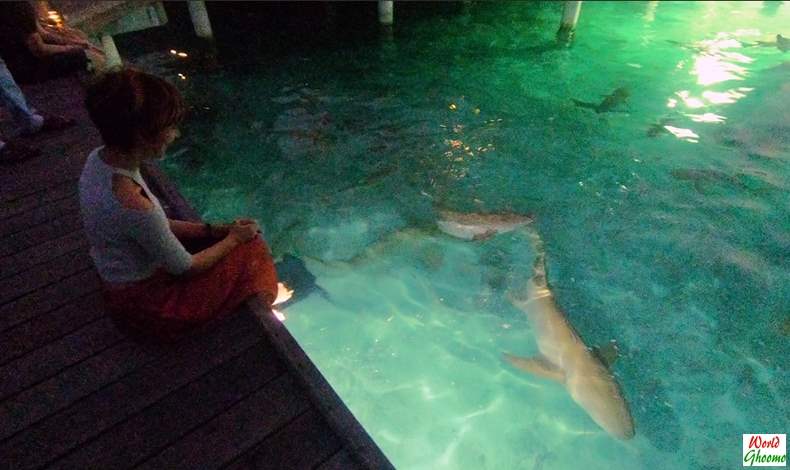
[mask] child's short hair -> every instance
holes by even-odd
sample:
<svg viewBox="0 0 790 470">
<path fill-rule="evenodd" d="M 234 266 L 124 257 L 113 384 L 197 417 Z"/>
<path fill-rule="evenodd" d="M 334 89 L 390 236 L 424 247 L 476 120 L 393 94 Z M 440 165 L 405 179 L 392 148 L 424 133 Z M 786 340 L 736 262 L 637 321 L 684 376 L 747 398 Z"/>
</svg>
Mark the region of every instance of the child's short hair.
<svg viewBox="0 0 790 470">
<path fill-rule="evenodd" d="M 181 94 L 173 85 L 161 78 L 130 68 L 125 68 L 104 73 L 88 88 L 85 103 L 91 118 L 101 135 L 106 145 L 128 150 L 142 142 L 153 142 L 167 129 L 178 125 L 183 119 L 186 108 Z"/>
</svg>

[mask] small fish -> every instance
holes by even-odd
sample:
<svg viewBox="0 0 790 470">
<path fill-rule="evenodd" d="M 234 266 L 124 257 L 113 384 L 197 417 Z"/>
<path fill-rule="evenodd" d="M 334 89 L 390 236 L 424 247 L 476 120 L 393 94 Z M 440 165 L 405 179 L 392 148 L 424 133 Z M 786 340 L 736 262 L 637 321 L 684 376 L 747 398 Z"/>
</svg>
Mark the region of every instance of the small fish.
<svg viewBox="0 0 790 470">
<path fill-rule="evenodd" d="M 757 46 L 768 47 L 775 47 L 782 52 L 790 51 L 790 38 L 784 38 L 781 34 L 777 34 L 775 40 L 776 41 L 757 41 L 753 45 Z"/>
<path fill-rule="evenodd" d="M 743 183 L 737 178 L 719 170 L 707 169 L 676 169 L 669 172 L 674 179 L 681 181 L 687 181 L 692 183 L 696 191 L 701 194 L 706 194 L 706 186 L 709 184 L 717 184 L 726 183 L 736 187 L 743 188 Z"/>
<path fill-rule="evenodd" d="M 572 100 L 576 106 L 593 110 L 597 113 L 609 112 L 627 101 L 630 96 L 630 93 L 626 87 L 619 87 L 609 94 L 605 96 L 601 102 L 597 104 L 573 99 Z"/>
<path fill-rule="evenodd" d="M 651 138 L 655 138 L 661 135 L 670 134 L 670 133 L 665 126 L 674 124 L 672 118 L 664 118 L 655 123 L 651 124 L 646 131 L 646 135 Z"/>
</svg>

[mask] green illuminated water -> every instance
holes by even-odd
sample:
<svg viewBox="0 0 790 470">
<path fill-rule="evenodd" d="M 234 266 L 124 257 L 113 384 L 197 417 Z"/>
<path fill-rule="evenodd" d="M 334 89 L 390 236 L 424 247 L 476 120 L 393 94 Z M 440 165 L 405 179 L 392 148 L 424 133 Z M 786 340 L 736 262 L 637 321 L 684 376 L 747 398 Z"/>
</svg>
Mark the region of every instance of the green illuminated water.
<svg viewBox="0 0 790 470">
<path fill-rule="evenodd" d="M 393 463 L 403 469 L 567 469 L 740 468 L 742 433 L 787 432 L 790 379 L 786 368 L 790 307 L 790 52 L 750 45 L 790 32 L 790 3 L 588 3 L 584 4 L 574 47 L 553 48 L 561 4 L 475 3 L 459 14 L 413 17 L 399 23 L 394 38 L 292 54 L 279 62 L 189 78 L 181 84 L 198 111 L 184 128 L 186 154 L 166 162 L 166 168 L 208 220 L 250 215 L 261 219 L 275 255 L 291 252 L 304 259 L 330 297 L 311 296 L 287 309 L 287 326 Z M 518 372 L 502 361 L 501 352 L 532 355 L 537 347 L 528 320 L 505 299 L 505 292 L 530 272 L 533 254 L 525 236 L 516 232 L 473 244 L 452 239 L 434 230 L 437 205 L 459 211 L 532 213 L 546 246 L 550 282 L 560 306 L 589 346 L 616 340 L 622 353 L 612 368 L 632 409 L 638 435 L 631 441 L 619 442 L 600 429 L 558 384 Z M 595 102 L 619 87 L 627 87 L 631 97 L 611 112 L 599 114 L 574 105 L 572 99 Z"/>
</svg>

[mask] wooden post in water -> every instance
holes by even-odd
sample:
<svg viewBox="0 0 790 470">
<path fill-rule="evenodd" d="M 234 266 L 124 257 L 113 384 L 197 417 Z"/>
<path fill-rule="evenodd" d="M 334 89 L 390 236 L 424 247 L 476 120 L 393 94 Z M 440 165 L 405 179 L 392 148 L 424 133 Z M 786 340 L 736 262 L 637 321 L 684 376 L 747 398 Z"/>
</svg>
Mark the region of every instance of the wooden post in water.
<svg viewBox="0 0 790 470">
<path fill-rule="evenodd" d="M 579 19 L 582 1 L 565 1 L 563 15 L 561 25 L 557 33 L 557 40 L 568 44 L 573 38 L 575 33 L 575 29 Z"/>
<path fill-rule="evenodd" d="M 205 3 L 203 0 L 188 0 L 187 2 L 190 15 L 192 21 L 197 35 L 198 37 L 206 39 L 213 39 L 213 33 Z"/>
<path fill-rule="evenodd" d="M 113 39 L 111 35 L 104 33 L 101 37 L 101 45 L 107 60 L 106 67 L 122 66 L 122 60 Z"/>
<path fill-rule="evenodd" d="M 378 0 L 378 10 L 379 20 L 382 25 L 387 26 L 392 26 L 394 19 L 394 1 L 390 0 Z"/>
</svg>

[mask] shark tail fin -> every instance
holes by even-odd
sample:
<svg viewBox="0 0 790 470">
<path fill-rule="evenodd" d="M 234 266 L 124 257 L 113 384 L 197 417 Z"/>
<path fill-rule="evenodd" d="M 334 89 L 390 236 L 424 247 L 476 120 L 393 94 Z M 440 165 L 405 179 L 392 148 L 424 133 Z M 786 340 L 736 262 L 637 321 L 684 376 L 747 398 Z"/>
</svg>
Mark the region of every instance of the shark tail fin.
<svg viewBox="0 0 790 470">
<path fill-rule="evenodd" d="M 565 383 L 565 373 L 558 367 L 543 357 L 539 356 L 529 358 L 512 355 L 507 353 L 503 353 L 503 358 L 516 368 L 535 375 L 553 380 L 561 383 Z"/>
</svg>

